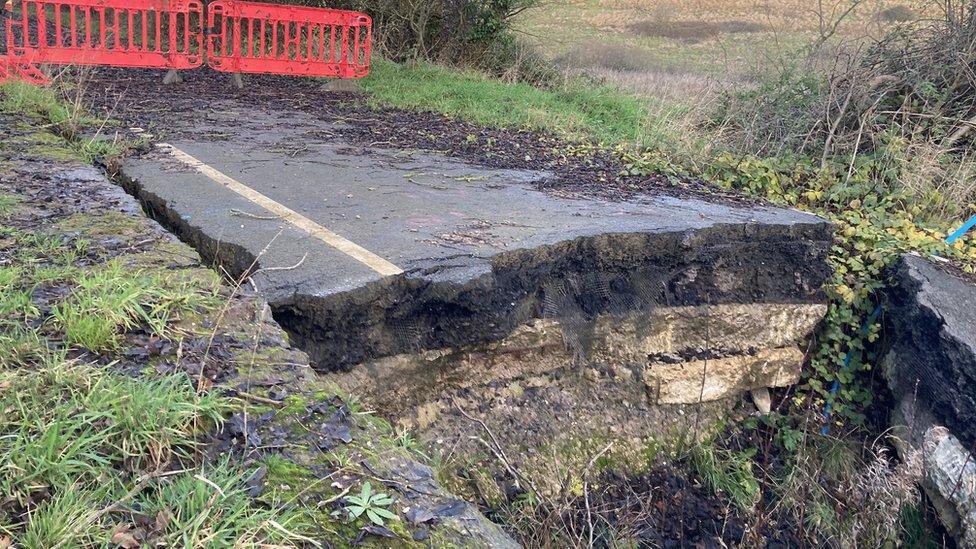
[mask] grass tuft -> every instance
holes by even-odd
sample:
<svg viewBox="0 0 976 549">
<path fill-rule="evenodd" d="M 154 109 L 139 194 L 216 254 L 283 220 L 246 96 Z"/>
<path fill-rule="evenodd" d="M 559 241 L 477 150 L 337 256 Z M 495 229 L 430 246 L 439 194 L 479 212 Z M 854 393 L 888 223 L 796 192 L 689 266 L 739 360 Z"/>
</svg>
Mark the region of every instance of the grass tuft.
<svg viewBox="0 0 976 549">
<path fill-rule="evenodd" d="M 570 139 L 598 141 L 608 143 L 639 142 L 643 139 L 648 120 L 648 111 L 643 101 L 610 87 L 572 81 L 555 89 L 541 89 L 525 84 L 508 84 L 473 71 L 460 71 L 426 63 L 397 64 L 387 61 L 375 60 L 370 76 L 362 82 L 372 104 L 444 113 L 448 115 L 476 123 L 500 128 L 529 128 L 551 132 Z"/>
<path fill-rule="evenodd" d="M 22 114 L 39 119 L 54 127 L 59 135 L 67 140 L 71 151 L 61 150 L 57 156 L 62 159 L 65 152 L 86 163 L 91 163 L 97 159 L 119 158 L 122 154 L 124 146 L 117 142 L 98 138 L 97 134 L 109 121 L 95 119 L 87 113 L 80 102 L 83 95 L 84 81 L 80 80 L 70 85 L 66 81 L 57 80 L 58 86 L 39 86 L 20 81 L 10 81 L 0 84 L 0 112 L 6 112 Z M 62 96 L 70 92 L 65 88 L 71 88 L 70 93 L 76 100 L 66 102 Z M 87 138 L 82 136 L 86 129 L 96 133 L 95 137 Z"/>
<path fill-rule="evenodd" d="M 39 495 L 79 483 L 98 483 L 106 468 L 116 471 L 149 472 L 168 463 L 175 457 L 188 457 L 195 446 L 194 437 L 199 426 L 219 423 L 226 405 L 214 395 L 196 395 L 191 379 L 184 374 L 149 380 L 139 380 L 110 373 L 95 366 L 64 362 L 28 373 L 20 369 L 0 372 L 0 386 L 6 387 L 0 396 L 0 492 L 26 507 Z"/>
<path fill-rule="evenodd" d="M 79 114 L 60 98 L 53 88 L 34 85 L 24 82 L 14 80 L 0 85 L 0 111 L 15 112 L 41 117 L 54 125 L 73 124 L 79 119 Z"/>
<path fill-rule="evenodd" d="M 84 273 L 75 281 L 76 287 L 67 299 L 52 310 L 53 319 L 63 331 L 67 344 L 98 352 L 116 349 L 121 341 L 121 334 L 142 325 L 152 333 L 167 338 L 176 335 L 171 327 L 183 311 L 194 311 L 211 307 L 216 301 L 215 287 L 207 287 L 198 279 L 182 277 L 177 274 L 148 271 L 133 273 L 120 261 L 111 261 L 104 267 Z"/>
<path fill-rule="evenodd" d="M 13 213 L 22 200 L 19 196 L 12 194 L 0 192 L 0 218 L 4 218 Z"/>
<path fill-rule="evenodd" d="M 742 510 L 751 510 L 760 498 L 760 485 L 752 469 L 754 450 L 738 452 L 718 448 L 712 443 L 692 446 L 689 461 L 691 468 L 712 491 L 726 494 L 732 502 Z"/>
</svg>

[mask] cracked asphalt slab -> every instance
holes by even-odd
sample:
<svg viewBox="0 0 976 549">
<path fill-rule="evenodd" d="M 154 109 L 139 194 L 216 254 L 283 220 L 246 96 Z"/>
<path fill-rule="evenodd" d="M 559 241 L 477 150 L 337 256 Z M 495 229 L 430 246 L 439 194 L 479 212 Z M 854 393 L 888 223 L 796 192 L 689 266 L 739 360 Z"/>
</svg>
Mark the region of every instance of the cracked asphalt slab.
<svg viewBox="0 0 976 549">
<path fill-rule="evenodd" d="M 336 370 L 373 358 L 422 349 L 442 348 L 500 339 L 522 322 L 545 315 L 554 293 L 573 293 L 574 308 L 591 317 L 623 302 L 628 309 L 657 304 L 692 304 L 710 302 L 807 302 L 823 300 L 820 286 L 828 273 L 824 261 L 832 230 L 828 223 L 812 215 L 684 189 L 648 186 L 638 193 L 599 194 L 571 182 L 573 170 L 557 162 L 517 162 L 507 157 L 486 158 L 457 151 L 456 131 L 445 131 L 436 151 L 402 139 L 397 146 L 367 142 L 348 130 L 357 120 L 389 118 L 394 125 L 402 115 L 370 110 L 362 104 L 329 113 L 273 101 L 250 109 L 241 99 L 222 97 L 192 119 L 171 120 L 172 112 L 186 112 L 193 97 L 183 88 L 170 110 L 148 118 L 145 98 L 133 112 L 121 107 L 120 116 L 129 123 L 144 123 L 157 138 L 150 152 L 127 159 L 121 170 L 122 183 L 142 201 L 147 210 L 235 277 L 249 272 L 282 323 L 312 355 L 321 370 Z"/>
</svg>

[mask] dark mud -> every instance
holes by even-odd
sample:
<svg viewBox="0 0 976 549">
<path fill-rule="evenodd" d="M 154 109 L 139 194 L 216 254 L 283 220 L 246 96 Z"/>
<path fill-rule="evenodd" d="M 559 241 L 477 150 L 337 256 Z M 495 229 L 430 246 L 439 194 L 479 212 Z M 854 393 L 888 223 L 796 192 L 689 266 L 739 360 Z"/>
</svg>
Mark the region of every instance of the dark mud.
<svg viewBox="0 0 976 549">
<path fill-rule="evenodd" d="M 605 474 L 596 484 L 598 488 L 590 494 L 588 519 L 585 501 L 576 501 L 568 518 L 573 531 L 588 532 L 592 522 L 595 533 L 593 547 L 615 547 L 614 541 L 630 540 L 642 548 L 681 548 L 685 547 L 708 548 L 757 546 L 763 539 L 765 547 L 799 547 L 803 543 L 792 532 L 763 525 L 760 532 L 753 531 L 752 519 L 745 516 L 730 503 L 718 498 L 701 485 L 687 479 L 670 466 L 660 465 L 644 475 L 629 477 L 610 472 Z"/>
<path fill-rule="evenodd" d="M 489 128 L 430 112 L 370 108 L 361 94 L 324 91 L 320 80 L 261 75 L 245 75 L 246 87 L 242 90 L 233 89 L 226 75 L 206 70 L 182 72 L 184 83 L 164 87 L 160 71 L 104 69 L 96 71 L 85 84 L 84 92 L 97 113 L 123 121 L 123 127 L 139 126 L 171 139 L 196 130 L 194 123 L 201 112 L 234 107 L 245 120 L 249 110 L 293 111 L 310 118 L 343 122 L 333 135 L 350 143 L 383 149 L 421 149 L 435 151 L 486 167 L 546 171 L 552 175 L 535 183 L 541 190 L 565 196 L 584 196 L 610 200 L 633 199 L 649 193 L 694 198 L 723 203 L 758 204 L 758 200 L 719 190 L 696 179 L 658 175 L 622 177 L 624 164 L 613 152 L 597 150 L 577 155 L 578 147 L 550 134 L 527 130 Z"/>
</svg>

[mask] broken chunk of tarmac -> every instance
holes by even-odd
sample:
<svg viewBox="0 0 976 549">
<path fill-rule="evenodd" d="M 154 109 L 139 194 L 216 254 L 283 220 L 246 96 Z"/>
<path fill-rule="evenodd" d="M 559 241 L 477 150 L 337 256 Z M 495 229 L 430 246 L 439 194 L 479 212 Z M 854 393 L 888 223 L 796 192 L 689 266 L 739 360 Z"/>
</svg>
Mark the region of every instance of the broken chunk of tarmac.
<svg viewBox="0 0 976 549">
<path fill-rule="evenodd" d="M 882 364 L 895 404 L 892 423 L 902 460 L 921 464 L 922 485 L 947 529 L 962 547 L 976 547 L 976 466 L 972 459 L 972 449 L 976 441 L 976 289 L 976 279 L 957 270 L 950 265 L 908 253 L 901 257 L 891 271 L 893 283 L 884 293 L 884 320 Z"/>
<path fill-rule="evenodd" d="M 218 434 L 201 435 L 201 447 L 218 463 L 229 453 L 234 467 L 257 470 L 246 481 L 250 495 L 276 507 L 300 508 L 311 520 L 302 531 L 323 542 L 314 545 L 333 547 L 519 547 L 499 526 L 488 521 L 474 505 L 458 498 L 439 483 L 433 470 L 404 448 L 389 425 L 369 414 L 353 413 L 352 399 L 313 373 L 306 354 L 290 346 L 282 329 L 274 322 L 264 301 L 250 290 L 220 287 L 221 307 L 171 321 L 180 341 L 171 341 L 137 328 L 125 334 L 124 352 L 97 355 L 83 349 L 70 349 L 70 361 L 107 363 L 111 370 L 140 378 L 181 371 L 191 375 L 197 385 L 234 398 L 235 411 Z M 216 281 L 213 271 L 200 264 L 200 256 L 142 213 L 138 203 L 95 169 L 72 159 L 75 153 L 54 136 L 35 129 L 40 125 L 23 117 L 0 112 L 0 195 L 16 198 L 14 211 L 4 213 L 0 257 L 20 253 L 11 234 L 36 234 L 80 252 L 71 268 L 86 274 L 106 260 L 123 262 L 132 272 L 149 271 L 176 273 L 184 280 Z M 382 530 L 368 525 L 345 523 L 344 497 L 368 482 L 396 499 L 389 509 L 399 516 Z"/>
<path fill-rule="evenodd" d="M 271 151 L 272 136 L 249 134 L 247 139 L 215 143 L 182 141 L 171 144 L 184 155 L 175 158 L 164 149 L 126 162 L 122 172 L 125 184 L 155 216 L 236 278 L 248 272 L 270 304 L 276 318 L 311 356 L 318 371 L 339 371 L 381 357 L 502 340 L 527 322 L 542 318 L 591 320 L 606 314 L 621 315 L 663 307 L 738 304 L 823 304 L 821 286 L 829 270 L 824 261 L 832 234 L 828 222 L 798 211 L 659 196 L 636 202 L 615 202 L 554 196 L 535 189 L 531 183 L 545 173 L 484 168 L 428 152 L 355 150 L 333 140 L 304 142 L 305 153 L 293 157 Z M 205 166 L 186 164 L 186 156 Z"/>
<path fill-rule="evenodd" d="M 821 218 L 794 210 L 661 194 L 621 202 L 555 194 L 535 184 L 546 172 L 485 167 L 432 152 L 376 150 L 337 141 L 332 131 L 310 132 L 315 122 L 290 119 L 269 134 L 270 121 L 258 115 L 244 123 L 250 131 L 215 142 L 181 138 L 125 163 L 120 179 L 154 216 L 235 278 L 248 273 L 293 341 L 310 354 L 315 369 L 389 419 L 399 422 L 428 440 L 459 440 L 464 450 L 479 451 L 462 434 L 489 428 L 515 463 L 540 479 L 561 478 L 543 471 L 552 465 L 576 475 L 589 458 L 586 441 L 607 437 L 622 441 L 613 451 L 639 456 L 643 445 L 706 429 L 750 389 L 787 386 L 799 381 L 806 339 L 826 312 L 825 282 L 832 226 Z M 282 154 L 279 143 L 301 141 L 299 154 Z M 231 122 L 211 113 L 212 127 L 225 128 Z M 543 450 L 558 459 L 537 459 Z"/>
</svg>

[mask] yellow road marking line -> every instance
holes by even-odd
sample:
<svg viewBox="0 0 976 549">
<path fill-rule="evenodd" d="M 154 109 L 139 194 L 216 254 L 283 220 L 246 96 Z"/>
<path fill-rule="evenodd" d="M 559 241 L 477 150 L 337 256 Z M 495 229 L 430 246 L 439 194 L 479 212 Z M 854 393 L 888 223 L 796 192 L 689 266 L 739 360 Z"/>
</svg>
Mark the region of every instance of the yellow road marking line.
<svg viewBox="0 0 976 549">
<path fill-rule="evenodd" d="M 295 211 L 279 203 L 197 159 L 191 155 L 168 143 L 158 143 L 157 147 L 166 152 L 176 159 L 223 186 L 283 219 L 333 248 L 356 260 L 382 275 L 395 275 L 404 272 L 399 267 L 370 251 L 327 229 Z"/>
</svg>

